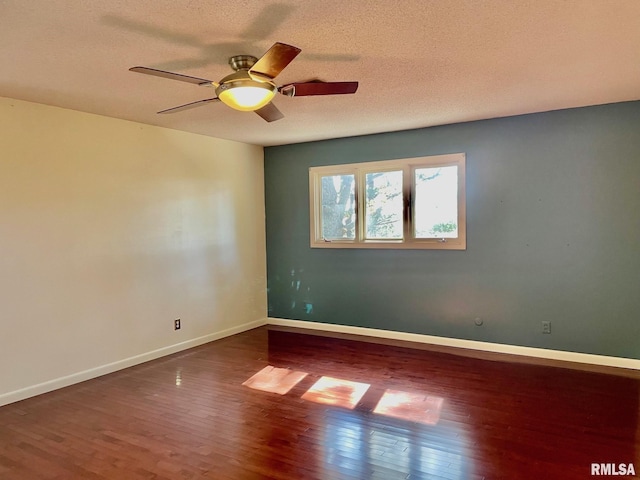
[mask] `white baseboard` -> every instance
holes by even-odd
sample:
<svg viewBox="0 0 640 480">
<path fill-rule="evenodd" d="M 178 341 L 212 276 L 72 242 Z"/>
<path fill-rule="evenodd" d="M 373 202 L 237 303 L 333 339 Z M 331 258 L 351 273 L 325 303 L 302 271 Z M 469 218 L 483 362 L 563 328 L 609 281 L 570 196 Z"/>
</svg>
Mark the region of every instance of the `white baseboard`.
<svg viewBox="0 0 640 480">
<path fill-rule="evenodd" d="M 271 325 L 329 332 L 411 342 L 496 353 L 539 358 L 559 361 L 636 370 L 640 370 L 640 360 L 634 359 L 538 348 L 459 339 L 377 329 L 286 319 L 269 317 L 266 322 Z"/>
<path fill-rule="evenodd" d="M 269 317 L 182 342 L 104 365 L 86 370 L 0 395 L 0 406 L 5 405 L 104 375 L 229 336 L 268 324 L 272 325 L 392 340 L 396 340 L 486 352 L 496 353 L 584 364 L 635 370 L 640 370 L 640 360 L 625 358 L 563 351 L 442 337 L 377 329 Z"/>
<path fill-rule="evenodd" d="M 266 319 L 261 319 L 234 327 L 158 349 L 121 360 L 48 381 L 4 394 L 0 394 L 0 406 L 8 404 L 58 389 L 107 374 L 152 360 L 226 337 L 262 326 L 266 324 Z"/>
</svg>

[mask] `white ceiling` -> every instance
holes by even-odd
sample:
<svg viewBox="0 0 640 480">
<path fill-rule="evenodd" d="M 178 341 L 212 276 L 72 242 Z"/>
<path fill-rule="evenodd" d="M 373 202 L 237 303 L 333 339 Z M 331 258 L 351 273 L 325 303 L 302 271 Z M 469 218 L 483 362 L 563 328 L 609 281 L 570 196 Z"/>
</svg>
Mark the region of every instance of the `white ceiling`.
<svg viewBox="0 0 640 480">
<path fill-rule="evenodd" d="M 0 95 L 264 146 L 406 129 L 572 107 L 640 99 L 640 0 L 288 0 L 281 3 L 251 0 L 1 0 L 0 5 Z M 157 115 L 155 111 L 214 96 L 213 89 L 129 72 L 130 67 L 140 65 L 216 80 L 232 72 L 226 60 L 237 53 L 260 56 L 276 41 L 298 46 L 303 51 L 275 80 L 279 84 L 316 79 L 328 81 L 360 81 L 356 95 L 290 98 L 279 95 L 274 101 L 286 118 L 269 124 L 253 113 L 235 112 L 219 102 L 171 115 Z"/>
</svg>

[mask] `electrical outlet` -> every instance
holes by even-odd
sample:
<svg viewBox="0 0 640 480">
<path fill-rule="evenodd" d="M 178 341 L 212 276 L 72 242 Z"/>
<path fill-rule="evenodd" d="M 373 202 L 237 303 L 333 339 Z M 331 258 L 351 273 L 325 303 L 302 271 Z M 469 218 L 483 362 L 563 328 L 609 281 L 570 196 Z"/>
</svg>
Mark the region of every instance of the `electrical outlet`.
<svg viewBox="0 0 640 480">
<path fill-rule="evenodd" d="M 181 327 L 181 321 L 180 319 L 176 319 L 175 321 L 174 319 L 174 330 L 179 330 Z"/>
<path fill-rule="evenodd" d="M 551 334 L 551 322 L 549 321 L 542 321 L 542 333 L 545 334 Z"/>
</svg>

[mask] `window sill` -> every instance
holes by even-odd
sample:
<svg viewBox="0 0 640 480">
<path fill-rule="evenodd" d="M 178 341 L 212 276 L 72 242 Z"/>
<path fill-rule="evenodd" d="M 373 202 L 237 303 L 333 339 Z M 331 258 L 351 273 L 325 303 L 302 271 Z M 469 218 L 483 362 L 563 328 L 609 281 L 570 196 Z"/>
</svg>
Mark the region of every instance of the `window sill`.
<svg viewBox="0 0 640 480">
<path fill-rule="evenodd" d="M 466 250 L 466 243 L 459 239 L 450 239 L 444 242 L 438 240 L 414 241 L 410 242 L 394 241 L 367 241 L 363 242 L 347 241 L 315 241 L 310 243 L 311 248 L 348 249 L 393 249 L 422 250 L 426 249 L 433 250 Z"/>
</svg>

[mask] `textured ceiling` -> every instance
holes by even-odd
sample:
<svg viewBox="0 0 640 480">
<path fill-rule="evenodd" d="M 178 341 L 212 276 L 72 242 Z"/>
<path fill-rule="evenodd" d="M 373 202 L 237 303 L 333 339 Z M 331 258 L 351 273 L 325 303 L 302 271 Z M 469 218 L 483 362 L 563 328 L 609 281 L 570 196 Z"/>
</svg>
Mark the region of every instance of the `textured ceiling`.
<svg viewBox="0 0 640 480">
<path fill-rule="evenodd" d="M 227 1 L 213 0 L 3 0 L 0 4 L 0 95 L 259 145 L 273 145 L 405 129 L 589 105 L 640 99 L 640 0 L 357 0 L 289 1 L 280 3 L 246 0 Z M 155 111 L 214 96 L 213 89 L 129 72 L 127 68 L 140 65 L 216 80 L 232 72 L 227 57 L 239 54 L 261 55 L 276 41 L 296 45 L 303 51 L 275 80 L 279 84 L 316 79 L 328 81 L 360 81 L 356 95 L 290 98 L 279 95 L 274 101 L 286 118 L 269 124 L 253 113 L 235 112 L 219 102 L 171 115 L 157 115 Z"/>
</svg>

